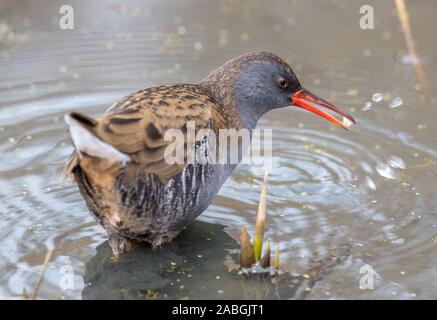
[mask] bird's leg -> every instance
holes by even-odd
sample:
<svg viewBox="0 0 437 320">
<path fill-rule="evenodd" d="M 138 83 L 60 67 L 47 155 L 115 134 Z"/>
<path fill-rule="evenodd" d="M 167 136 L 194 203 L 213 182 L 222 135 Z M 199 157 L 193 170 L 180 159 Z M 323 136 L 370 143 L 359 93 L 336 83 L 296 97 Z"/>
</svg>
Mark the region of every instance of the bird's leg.
<svg viewBox="0 0 437 320">
<path fill-rule="evenodd" d="M 121 255 L 126 252 L 132 251 L 135 247 L 136 246 L 136 242 L 132 240 L 121 237 L 112 233 L 108 232 L 108 237 L 109 243 L 112 249 L 113 253 L 115 257 L 119 257 Z"/>
</svg>

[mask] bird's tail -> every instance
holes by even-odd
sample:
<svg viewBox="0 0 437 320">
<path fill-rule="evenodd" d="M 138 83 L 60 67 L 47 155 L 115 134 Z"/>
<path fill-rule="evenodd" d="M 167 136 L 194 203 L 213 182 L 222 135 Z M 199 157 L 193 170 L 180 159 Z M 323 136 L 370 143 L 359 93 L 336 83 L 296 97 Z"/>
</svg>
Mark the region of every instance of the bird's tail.
<svg viewBox="0 0 437 320">
<path fill-rule="evenodd" d="M 123 165 L 130 161 L 130 156 L 117 150 L 115 147 L 101 139 L 98 134 L 98 129 L 99 121 L 90 117 L 76 112 L 72 112 L 65 115 L 65 121 L 68 126 L 69 134 L 75 148 L 63 170 L 62 175 L 65 178 L 71 175 L 76 166 L 80 166 L 82 158 L 101 160 L 107 160 L 108 164 L 119 162 Z"/>
</svg>

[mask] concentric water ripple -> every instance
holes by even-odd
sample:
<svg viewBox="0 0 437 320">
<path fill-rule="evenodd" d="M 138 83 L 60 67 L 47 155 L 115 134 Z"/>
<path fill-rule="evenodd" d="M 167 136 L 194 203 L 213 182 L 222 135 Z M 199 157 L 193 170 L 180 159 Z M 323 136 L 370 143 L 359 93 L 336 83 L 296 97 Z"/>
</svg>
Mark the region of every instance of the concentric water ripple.
<svg viewBox="0 0 437 320">
<path fill-rule="evenodd" d="M 273 128 L 273 163 L 269 179 L 267 238 L 279 242 L 284 265 L 292 272 L 303 272 L 314 257 L 323 256 L 335 247 L 345 243 L 354 245 L 354 254 L 349 263 L 353 269 L 368 260 L 374 261 L 375 268 L 395 268 L 411 257 L 412 252 L 431 252 L 435 245 L 430 238 L 435 229 L 435 213 L 427 211 L 435 201 L 428 193 L 421 194 L 413 176 L 422 172 L 420 164 L 414 169 L 418 152 L 421 158 L 435 158 L 434 152 L 419 144 L 417 147 L 401 135 L 375 128 L 364 121 L 351 133 L 330 129 L 323 123 L 316 129 L 307 128 L 299 121 L 304 116 L 290 108 L 273 113 L 261 122 L 260 127 Z M 71 150 L 62 119 L 64 111 L 68 109 L 102 110 L 123 94 L 115 93 L 88 92 L 62 98 L 69 103 L 60 106 L 58 98 L 41 98 L 44 103 L 30 112 L 11 117 L 10 109 L 27 108 L 26 103 L 1 108 L 2 140 L 0 146 L 2 154 L 0 188 L 2 227 L 0 233 L 5 250 L 1 251 L 5 279 L 9 279 L 7 287 L 2 287 L 1 294 L 6 297 L 17 297 L 35 281 L 40 268 L 41 260 L 48 248 L 56 247 L 55 257 L 47 275 L 47 285 L 41 293 L 49 299 L 66 294 L 59 290 L 59 268 L 70 264 L 76 272 L 75 290 L 70 290 L 67 296 L 79 297 L 84 282 L 80 279 L 84 269 L 83 262 L 88 259 L 94 247 L 105 239 L 103 231 L 89 215 L 76 187 L 69 182 L 62 184 L 59 173 Z M 229 225 L 231 233 L 237 238 L 240 225 L 254 226 L 263 168 L 258 166 L 241 165 L 225 186 L 213 204 L 200 219 L 206 221 Z M 394 154 L 402 154 L 405 170 L 391 163 Z M 284 122 L 280 116 L 293 113 L 296 119 Z M 392 287 L 393 283 L 389 282 L 381 288 Z M 408 290 L 402 287 L 403 294 L 410 294 Z M 389 247 L 390 255 L 385 254 Z"/>
<path fill-rule="evenodd" d="M 260 128 L 273 128 L 273 163 L 269 175 L 266 238 L 280 244 L 282 268 L 289 272 L 304 273 L 312 263 L 344 244 L 351 246 L 351 256 L 321 279 L 308 298 L 437 298 L 437 290 L 432 280 L 437 278 L 437 201 L 435 190 L 437 153 L 435 120 L 437 107 L 435 91 L 428 97 L 423 96 L 414 72 L 402 49 L 404 45 L 396 17 L 377 24 L 379 29 L 368 33 L 348 27 L 356 24 L 356 6 L 343 1 L 342 8 L 319 1 L 293 3 L 292 10 L 280 10 L 267 2 L 199 2 L 192 0 L 192 5 L 206 10 L 204 15 L 196 14 L 189 5 L 173 3 L 171 9 L 160 2 L 145 4 L 139 1 L 128 7 L 100 1 L 76 3 L 81 14 L 76 31 L 63 32 L 49 23 L 59 10 L 57 2 L 32 1 L 18 10 L 11 1 L 0 6 L 0 23 L 7 23 L 7 32 L 28 33 L 28 40 L 0 42 L 0 261 L 0 298 L 21 298 L 24 288 L 29 294 L 36 283 L 47 249 L 55 248 L 38 298 L 81 298 L 86 263 L 95 256 L 95 248 L 105 240 L 105 234 L 89 215 L 76 187 L 69 181 L 62 183 L 59 174 L 72 149 L 63 124 L 63 114 L 71 109 L 96 116 L 122 96 L 139 89 L 156 84 L 198 81 L 213 68 L 229 58 L 244 52 L 261 49 L 274 51 L 288 60 L 305 86 L 352 114 L 359 123 L 349 132 L 333 128 L 326 122 L 291 107 L 273 112 L 261 120 Z M 242 223 L 253 233 L 263 171 L 262 166 L 241 165 L 199 220 L 228 226 L 227 231 L 237 240 Z M 431 83 L 437 83 L 432 41 L 421 41 L 420 57 Z M 376 271 L 375 290 L 359 290 L 360 268 L 367 263 Z M 436 19 L 424 4 L 415 8 L 424 24 L 415 23 L 415 34 L 426 34 Z M 74 271 L 74 284 L 67 290 L 61 290 L 60 281 L 68 268 Z M 21 21 L 39 10 L 43 2 L 48 11 L 31 19 L 31 28 L 22 28 Z M 379 12 L 392 12 L 391 2 L 374 2 Z M 396 110 L 389 107 L 395 98 L 401 98 L 403 103 Z M 315 41 L 307 41 L 322 31 L 325 36 Z M 320 32 L 315 25 L 324 26 Z"/>
<path fill-rule="evenodd" d="M 436 232 L 436 213 L 431 210 L 437 201 L 427 192 L 421 193 L 416 182 L 416 176 L 423 168 L 412 163 L 417 163 L 417 152 L 423 156 L 435 158 L 434 152 L 420 147 L 416 149 L 409 145 L 402 146 L 388 134 L 382 139 L 380 133 L 364 122 L 352 136 L 338 130 L 328 132 L 294 127 L 292 131 L 278 119 L 287 111 L 280 111 L 271 121 L 265 120 L 261 126 L 270 127 L 274 125 L 274 159 L 269 181 L 268 212 L 269 225 L 267 237 L 279 242 L 283 256 L 287 257 L 287 265 L 293 270 L 302 272 L 311 260 L 324 255 L 337 246 L 345 243 L 352 244 L 354 253 L 350 262 L 357 270 L 367 261 L 376 261 L 374 267 L 382 271 L 389 270 L 405 277 L 408 267 L 404 263 L 411 260 L 416 252 L 431 254 L 435 247 L 431 235 Z M 226 221 L 234 225 L 233 235 L 237 236 L 241 219 L 235 217 L 239 214 L 245 216 L 244 223 L 254 227 L 257 202 L 259 196 L 262 168 L 258 167 L 241 166 L 226 187 L 214 210 L 209 210 L 205 215 L 213 221 Z M 379 278 L 384 285 L 380 285 L 381 295 L 394 292 L 405 298 L 417 294 L 387 279 L 383 275 Z M 392 161 L 401 150 L 407 165 L 403 170 Z M 226 216 L 225 210 L 219 208 L 229 202 L 231 213 Z M 385 168 L 393 174 L 389 177 L 377 168 Z M 228 200 L 235 197 L 235 193 L 239 195 L 237 204 Z M 331 293 L 336 292 L 336 287 L 327 289 Z M 420 265 L 426 269 L 429 265 Z M 373 144 L 368 141 L 378 142 Z"/>
</svg>

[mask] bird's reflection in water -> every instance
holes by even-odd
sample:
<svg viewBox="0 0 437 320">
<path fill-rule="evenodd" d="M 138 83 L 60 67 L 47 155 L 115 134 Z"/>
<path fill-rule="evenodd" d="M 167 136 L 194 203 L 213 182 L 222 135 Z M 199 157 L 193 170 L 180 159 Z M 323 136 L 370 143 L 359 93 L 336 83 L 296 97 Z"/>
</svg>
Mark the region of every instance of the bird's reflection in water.
<svg viewBox="0 0 437 320">
<path fill-rule="evenodd" d="M 160 249 L 154 250 L 146 246 L 142 246 L 131 252 L 126 253 L 116 260 L 112 259 L 112 251 L 107 241 L 97 246 L 97 253 L 89 262 L 86 267 L 85 281 L 86 285 L 82 293 L 82 299 L 292 299 L 299 284 L 299 279 L 285 274 L 278 279 L 265 276 L 252 277 L 248 279 L 234 271 L 229 271 L 229 267 L 232 261 L 237 261 L 239 245 L 224 230 L 222 225 L 205 223 L 197 221 L 186 228 L 176 240 Z"/>
</svg>

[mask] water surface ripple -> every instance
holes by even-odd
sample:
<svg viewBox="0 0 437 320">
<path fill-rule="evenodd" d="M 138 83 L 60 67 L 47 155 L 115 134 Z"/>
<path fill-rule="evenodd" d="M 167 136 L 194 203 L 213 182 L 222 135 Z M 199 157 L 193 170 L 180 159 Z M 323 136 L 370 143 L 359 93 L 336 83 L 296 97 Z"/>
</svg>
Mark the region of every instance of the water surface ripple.
<svg viewBox="0 0 437 320">
<path fill-rule="evenodd" d="M 435 89 L 425 98 L 412 68 L 394 57 L 403 56 L 403 38 L 390 2 L 369 1 L 388 16 L 372 34 L 346 26 L 355 25 L 358 2 L 323 1 L 301 2 L 271 6 L 259 1 L 233 1 L 220 4 L 190 1 L 206 13 L 201 18 L 180 4 L 132 1 L 129 5 L 110 5 L 102 1 L 77 3 L 77 30 L 63 33 L 49 21 L 58 11 L 58 2 L 38 1 L 46 10 L 42 14 L 33 1 L 23 1 L 27 6 L 20 6 L 11 0 L 0 6 L 0 24 L 7 25 L 7 32 L 27 34 L 24 40 L 0 38 L 0 160 L 0 298 L 15 298 L 32 291 L 48 248 L 56 248 L 39 294 L 40 298 L 81 298 L 84 285 L 85 266 L 96 254 L 95 248 L 105 241 L 105 234 L 88 213 L 75 185 L 60 180 L 59 173 L 72 149 L 63 120 L 65 112 L 74 110 L 97 116 L 116 100 L 133 91 L 149 86 L 167 83 L 198 81 L 212 69 L 234 55 L 257 49 L 271 49 L 288 60 L 307 88 L 352 113 L 358 123 L 350 132 L 337 129 L 310 114 L 291 107 L 269 113 L 259 122 L 259 128 L 273 128 L 273 165 L 269 176 L 266 238 L 280 244 L 282 268 L 291 273 L 304 273 L 313 262 L 344 244 L 351 245 L 351 255 L 319 281 L 306 298 L 437 298 L 437 290 L 432 280 L 437 278 L 437 200 L 435 192 L 437 173 L 437 129 L 433 122 L 437 115 L 437 98 Z M 226 232 L 237 240 L 243 222 L 253 232 L 262 178 L 263 167 L 240 165 L 200 220 L 227 226 Z M 435 47 L 425 39 L 432 36 L 428 27 L 437 24 L 426 5 L 409 4 L 415 29 L 430 82 L 436 82 Z M 367 263 L 377 272 L 374 290 L 359 290 L 360 268 Z M 59 284 L 65 265 L 74 269 L 74 287 L 62 292 Z M 399 96 L 404 103 L 396 109 L 389 108 L 390 102 Z M 321 32 L 323 27 L 323 34 L 318 41 L 305 41 Z M 99 8 L 99 18 L 95 19 L 92 12 Z M 24 19 L 30 19 L 30 25 L 21 23 Z M 378 93 L 381 99 L 371 100 Z"/>
</svg>

